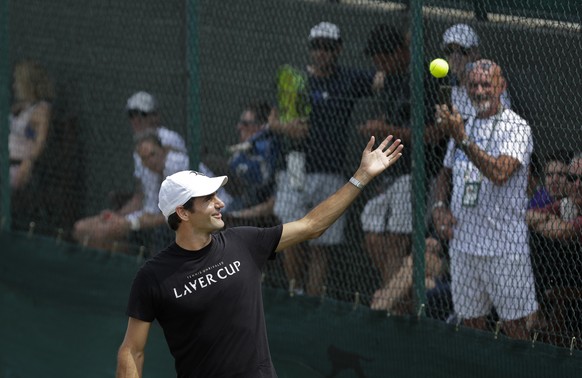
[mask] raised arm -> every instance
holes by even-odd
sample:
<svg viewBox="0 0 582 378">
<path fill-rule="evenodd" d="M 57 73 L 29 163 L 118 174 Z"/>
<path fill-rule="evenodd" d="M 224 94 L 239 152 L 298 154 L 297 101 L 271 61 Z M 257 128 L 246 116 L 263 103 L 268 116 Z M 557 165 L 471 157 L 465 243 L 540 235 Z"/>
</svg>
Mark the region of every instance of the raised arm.
<svg viewBox="0 0 582 378">
<path fill-rule="evenodd" d="M 352 177 L 362 185 L 360 189 L 354 183 L 349 182 L 313 209 L 304 217 L 296 221 L 284 224 L 281 239 L 276 250 L 280 251 L 307 240 L 317 238 L 324 232 L 337 220 L 359 195 L 363 187 L 375 177 L 394 164 L 401 155 L 402 146 L 399 139 L 390 144 L 393 136 L 388 136 L 377 148 L 372 149 L 376 138 L 371 138 L 363 152 L 360 166 Z"/>
<path fill-rule="evenodd" d="M 143 321 L 130 317 L 128 322 L 128 326 L 126 332 L 125 337 L 118 352 L 116 378 L 138 378 L 142 377 L 143 364 L 144 360 L 144 351 L 151 323 Z"/>
</svg>

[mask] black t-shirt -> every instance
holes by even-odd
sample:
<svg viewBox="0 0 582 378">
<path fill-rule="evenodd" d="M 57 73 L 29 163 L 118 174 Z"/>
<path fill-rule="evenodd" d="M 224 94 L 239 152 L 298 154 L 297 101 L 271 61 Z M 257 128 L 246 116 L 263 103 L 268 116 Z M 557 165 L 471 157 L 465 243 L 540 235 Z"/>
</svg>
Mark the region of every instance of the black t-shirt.
<svg viewBox="0 0 582 378">
<path fill-rule="evenodd" d="M 261 274 L 267 260 L 272 257 L 281 237 L 282 225 L 271 228 L 236 227 L 214 234 L 209 245 L 198 251 L 186 251 L 174 243 L 147 261 L 137 274 L 132 285 L 127 312 L 128 316 L 149 322 L 157 319 L 163 330 L 170 350 L 174 358 L 178 377 L 277 377 L 271 361 L 266 332 L 261 289 Z"/>
</svg>

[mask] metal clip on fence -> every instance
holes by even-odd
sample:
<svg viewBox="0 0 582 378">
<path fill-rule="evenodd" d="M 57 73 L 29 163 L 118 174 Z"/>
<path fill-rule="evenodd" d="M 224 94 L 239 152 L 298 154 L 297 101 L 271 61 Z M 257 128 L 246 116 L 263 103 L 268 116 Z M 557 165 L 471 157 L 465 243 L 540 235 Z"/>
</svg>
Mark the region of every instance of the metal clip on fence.
<svg viewBox="0 0 582 378">
<path fill-rule="evenodd" d="M 34 221 L 31 221 L 29 224 L 29 228 L 27 236 L 30 238 L 33 235 L 34 231 L 36 225 Z"/>
<path fill-rule="evenodd" d="M 494 339 L 497 339 L 500 331 L 501 329 L 501 321 L 497 321 L 495 325 Z"/>
<path fill-rule="evenodd" d="M 291 278 L 289 282 L 289 296 L 292 297 L 295 295 L 295 282 L 296 282 L 294 278 Z"/>
<path fill-rule="evenodd" d="M 455 325 L 455 331 L 458 331 L 461 323 L 462 321 L 463 320 L 459 317 L 457 320 L 457 321 Z"/>
<path fill-rule="evenodd" d="M 574 354 L 573 353 L 573 350 L 576 344 L 576 337 L 572 337 L 570 345 L 570 355 Z"/>
<path fill-rule="evenodd" d="M 355 291 L 354 298 L 353 310 L 356 310 L 357 308 L 360 303 L 360 293 Z"/>
<path fill-rule="evenodd" d="M 534 348 L 535 346 L 535 342 L 536 342 L 539 335 L 539 333 L 537 330 L 533 335 L 531 347 Z"/>
<path fill-rule="evenodd" d="M 145 246 L 141 245 L 139 248 L 139 250 L 138 254 L 136 258 L 136 261 L 137 265 L 141 265 L 145 257 Z"/>
<path fill-rule="evenodd" d="M 424 310 L 425 306 L 425 304 L 423 303 L 421 303 L 418 310 L 417 315 L 418 318 L 420 318 Z"/>
<path fill-rule="evenodd" d="M 88 245 L 89 239 L 89 235 L 85 235 L 83 239 L 82 246 L 84 248 L 86 248 Z"/>
<path fill-rule="evenodd" d="M 62 228 L 58 228 L 57 231 L 56 243 L 57 245 L 61 243 L 62 242 L 62 238 L 64 233 L 64 230 Z"/>
</svg>

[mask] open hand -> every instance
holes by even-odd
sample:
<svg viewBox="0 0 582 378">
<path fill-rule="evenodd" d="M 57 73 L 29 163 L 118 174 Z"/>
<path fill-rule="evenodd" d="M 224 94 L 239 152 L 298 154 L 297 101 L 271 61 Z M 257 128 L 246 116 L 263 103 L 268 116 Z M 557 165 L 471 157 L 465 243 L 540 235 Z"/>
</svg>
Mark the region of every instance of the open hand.
<svg viewBox="0 0 582 378">
<path fill-rule="evenodd" d="M 403 146 L 400 139 L 398 139 L 391 143 L 394 136 L 390 135 L 383 140 L 377 148 L 373 149 L 376 137 L 372 136 L 362 154 L 362 157 L 359 169 L 370 179 L 378 175 L 391 166 L 395 164 L 397 160 L 401 157 Z"/>
</svg>

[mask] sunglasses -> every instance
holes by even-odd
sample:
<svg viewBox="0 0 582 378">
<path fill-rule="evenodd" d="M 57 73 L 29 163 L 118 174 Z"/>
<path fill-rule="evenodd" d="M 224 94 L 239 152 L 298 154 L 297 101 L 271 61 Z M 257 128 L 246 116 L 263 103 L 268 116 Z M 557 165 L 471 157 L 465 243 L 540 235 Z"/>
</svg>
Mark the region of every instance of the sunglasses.
<svg viewBox="0 0 582 378">
<path fill-rule="evenodd" d="M 461 47 L 445 47 L 443 51 L 444 54 L 447 55 L 459 54 L 465 56 L 469 55 L 470 51 L 469 49 Z"/>
<path fill-rule="evenodd" d="M 579 180 L 582 182 L 582 175 L 576 175 L 570 174 L 568 175 L 567 176 L 567 181 L 571 183 L 574 183 Z"/>
<path fill-rule="evenodd" d="M 127 112 L 129 118 L 133 118 L 139 115 L 139 116 L 144 117 L 148 116 L 151 113 L 142 112 L 144 111 L 134 110 L 130 110 Z"/>
<path fill-rule="evenodd" d="M 567 173 L 561 172 L 547 172 L 546 171 L 545 176 L 554 176 L 563 177 L 567 176 Z"/>
</svg>

